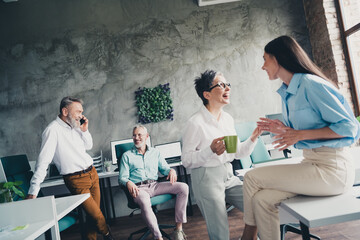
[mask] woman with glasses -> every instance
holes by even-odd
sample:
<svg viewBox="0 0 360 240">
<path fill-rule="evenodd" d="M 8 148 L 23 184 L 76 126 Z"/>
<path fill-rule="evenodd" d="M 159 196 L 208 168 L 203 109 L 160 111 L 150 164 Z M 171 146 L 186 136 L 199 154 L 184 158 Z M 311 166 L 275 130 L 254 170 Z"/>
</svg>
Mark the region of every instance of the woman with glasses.
<svg viewBox="0 0 360 240">
<path fill-rule="evenodd" d="M 189 119 L 182 138 L 182 162 L 184 167 L 191 169 L 192 187 L 197 203 L 207 224 L 208 235 L 211 240 L 224 240 L 229 239 L 229 228 L 226 207 L 226 203 L 230 203 L 242 211 L 243 209 L 243 201 L 242 184 L 238 177 L 234 177 L 231 161 L 250 155 L 254 147 L 261 132 L 258 128 L 254 130 L 251 137 L 241 144 L 238 138 L 236 153 L 227 153 L 223 139 L 225 136 L 236 135 L 233 118 L 227 113 L 223 111 L 223 107 L 230 103 L 230 98 L 231 86 L 221 73 L 210 70 L 201 74 L 201 76 L 195 79 L 195 88 L 204 105 L 198 112 Z"/>
<path fill-rule="evenodd" d="M 327 78 L 311 60 L 300 46 L 292 37 L 282 36 L 271 41 L 265 46 L 263 70 L 267 72 L 270 80 L 281 79 L 283 83 L 278 92 L 282 99 L 282 104 L 284 124 L 278 120 L 262 118 L 258 125 L 263 130 L 277 134 L 273 143 L 280 151 L 292 145 L 296 148 L 303 149 L 303 161 L 298 164 L 278 165 L 256 168 L 248 172 L 244 178 L 244 220 L 246 224 L 242 240 L 255 239 L 258 230 L 261 240 L 275 240 L 280 239 L 279 219 L 277 207 L 281 201 L 299 194 L 313 196 L 328 196 L 341 194 L 350 189 L 354 182 L 354 169 L 351 157 L 347 152 L 348 147 L 358 139 L 360 134 L 359 124 L 346 100 L 334 84 L 330 82 Z"/>
</svg>

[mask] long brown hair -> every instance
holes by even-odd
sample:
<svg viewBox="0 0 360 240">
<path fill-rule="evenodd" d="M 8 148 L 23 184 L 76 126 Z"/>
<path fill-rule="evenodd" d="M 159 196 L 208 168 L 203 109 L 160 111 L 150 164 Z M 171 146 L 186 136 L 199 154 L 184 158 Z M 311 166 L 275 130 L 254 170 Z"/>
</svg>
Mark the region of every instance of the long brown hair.
<svg viewBox="0 0 360 240">
<path fill-rule="evenodd" d="M 334 84 L 338 89 L 338 84 L 332 81 L 327 77 L 325 75 L 315 63 L 310 59 L 306 53 L 293 37 L 283 35 L 269 42 L 264 48 L 265 52 L 275 57 L 278 63 L 284 68 L 289 71 L 293 73 L 307 73 L 311 74 L 316 75 Z"/>
</svg>

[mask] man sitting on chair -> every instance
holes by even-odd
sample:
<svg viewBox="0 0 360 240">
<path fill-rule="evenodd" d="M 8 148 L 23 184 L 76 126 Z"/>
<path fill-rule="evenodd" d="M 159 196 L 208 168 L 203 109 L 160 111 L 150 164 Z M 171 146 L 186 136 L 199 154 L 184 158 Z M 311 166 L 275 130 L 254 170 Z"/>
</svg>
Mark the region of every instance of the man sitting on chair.
<svg viewBox="0 0 360 240">
<path fill-rule="evenodd" d="M 135 146 L 130 150 L 124 153 L 121 159 L 119 175 L 119 184 L 126 186 L 134 200 L 140 207 L 142 216 L 152 233 L 155 239 L 163 240 L 156 217 L 152 209 L 150 198 L 158 195 L 167 194 L 172 194 L 176 195 L 175 214 L 176 228 L 174 232 L 174 240 L 180 240 L 187 239 L 182 229 L 182 223 L 187 222 L 186 213 L 186 209 L 189 189 L 187 184 L 179 182 L 177 182 L 177 178 L 176 171 L 170 167 L 157 149 L 147 146 L 145 141 L 148 139 L 149 135 L 144 125 L 136 125 L 133 130 L 133 141 Z M 158 171 L 170 180 L 165 182 L 157 182 L 158 176 Z"/>
</svg>

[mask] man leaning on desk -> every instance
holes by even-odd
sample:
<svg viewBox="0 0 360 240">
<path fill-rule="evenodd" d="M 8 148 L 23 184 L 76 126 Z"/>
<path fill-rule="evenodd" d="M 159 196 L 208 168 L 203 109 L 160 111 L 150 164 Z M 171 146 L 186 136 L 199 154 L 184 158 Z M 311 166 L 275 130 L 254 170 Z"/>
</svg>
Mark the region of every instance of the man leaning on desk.
<svg viewBox="0 0 360 240">
<path fill-rule="evenodd" d="M 82 100 L 70 97 L 65 97 L 61 100 L 60 107 L 60 113 L 56 119 L 49 124 L 42 134 L 42 143 L 40 153 L 36 165 L 36 169 L 31 181 L 29 192 L 27 198 L 30 199 L 36 197 L 40 189 L 40 185 L 44 180 L 49 164 L 53 161 L 62 176 L 67 187 L 73 195 L 86 193 L 90 193 L 90 197 L 82 205 L 89 218 L 89 226 L 86 227 L 87 231 L 87 239 L 97 239 L 97 231 L 101 233 L 105 239 L 112 240 L 113 238 L 100 208 L 100 193 L 99 180 L 96 169 L 93 166 L 93 160 L 85 151 L 91 149 L 93 144 L 91 135 L 88 130 L 89 121 L 83 114 Z"/>
<path fill-rule="evenodd" d="M 163 194 L 176 194 L 175 214 L 176 228 L 173 234 L 175 240 L 185 240 L 186 238 L 181 225 L 187 221 L 186 214 L 186 209 L 189 189 L 186 183 L 176 182 L 177 178 L 176 171 L 170 167 L 157 149 L 147 146 L 145 141 L 148 139 L 149 135 L 146 128 L 142 125 L 136 125 L 133 130 L 133 141 L 135 146 L 130 150 L 124 153 L 121 159 L 119 175 L 119 184 L 126 186 L 134 200 L 140 207 L 142 216 L 152 233 L 155 239 L 163 240 L 156 217 L 152 209 L 150 199 L 152 197 Z M 165 182 L 157 182 L 158 178 L 158 171 L 170 180 Z"/>
</svg>

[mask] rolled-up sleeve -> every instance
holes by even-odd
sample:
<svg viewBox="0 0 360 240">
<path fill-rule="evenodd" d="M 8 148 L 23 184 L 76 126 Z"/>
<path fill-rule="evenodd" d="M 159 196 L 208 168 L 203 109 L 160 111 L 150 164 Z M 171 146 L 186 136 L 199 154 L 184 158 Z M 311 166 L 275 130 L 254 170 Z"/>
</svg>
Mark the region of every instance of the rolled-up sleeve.
<svg viewBox="0 0 360 240">
<path fill-rule="evenodd" d="M 158 170 L 162 175 L 167 176 L 169 173 L 171 169 L 165 159 L 161 156 L 160 152 L 158 152 L 157 155 L 158 161 L 159 159 Z"/>
<path fill-rule="evenodd" d="M 318 112 L 324 121 L 328 122 L 329 128 L 339 135 L 346 137 L 354 138 L 358 135 L 359 129 L 359 124 L 356 120 L 349 106 L 342 95 L 334 89 L 324 84 L 320 84 L 316 82 L 310 82 L 308 87 L 306 89 L 307 97 L 309 102 L 312 106 L 314 110 Z"/>
<path fill-rule="evenodd" d="M 124 153 L 121 159 L 120 163 L 119 172 L 119 176 L 118 180 L 120 185 L 122 185 L 126 186 L 126 184 L 129 180 L 130 175 L 129 164 L 129 158 L 127 154 L 125 153 Z"/>
<path fill-rule="evenodd" d="M 250 137 L 248 139 L 243 142 L 240 143 L 239 138 L 238 140 L 237 151 L 234 158 L 239 159 L 249 156 L 252 152 L 257 143 L 257 138 L 255 142 L 252 141 Z"/>
</svg>

